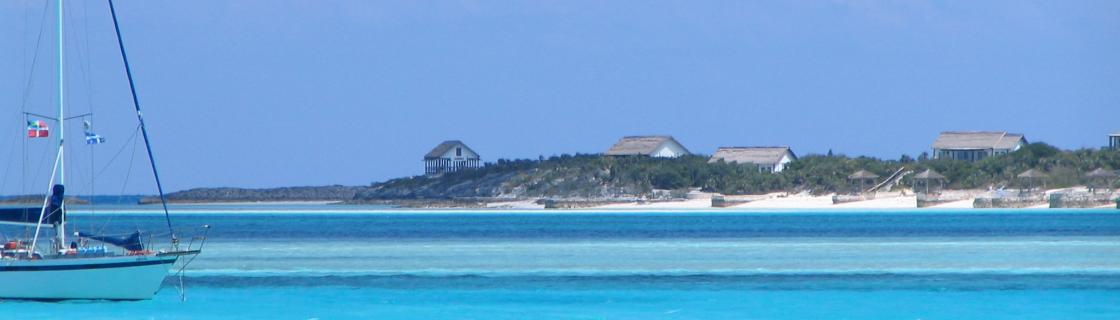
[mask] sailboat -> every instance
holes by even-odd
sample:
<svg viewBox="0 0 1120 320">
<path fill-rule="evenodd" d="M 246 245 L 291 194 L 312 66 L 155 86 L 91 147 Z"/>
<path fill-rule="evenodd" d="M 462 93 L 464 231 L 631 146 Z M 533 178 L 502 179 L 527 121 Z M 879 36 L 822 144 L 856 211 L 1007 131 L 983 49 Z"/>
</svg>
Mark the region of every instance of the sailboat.
<svg viewBox="0 0 1120 320">
<path fill-rule="evenodd" d="M 159 177 L 136 91 L 112 0 L 108 2 L 135 109 L 170 235 L 169 244 L 164 248 L 153 248 L 149 239 L 145 244 L 140 231 L 124 236 L 90 234 L 82 232 L 68 234 L 65 162 L 65 140 L 66 106 L 63 93 L 63 0 L 58 0 L 58 111 L 56 120 L 58 124 L 57 149 L 49 184 L 50 188 L 40 207 L 0 209 L 0 224 L 34 227 L 34 236 L 24 240 L 11 240 L 3 244 L 0 255 L 0 298 L 9 299 L 63 300 L 72 299 L 141 300 L 152 298 L 160 289 L 165 279 L 181 259 L 190 260 L 199 254 L 204 237 L 193 237 L 188 245 L 182 245 L 172 226 L 165 195 Z M 36 122 L 28 133 L 34 137 L 45 137 L 49 135 L 44 123 Z"/>
</svg>

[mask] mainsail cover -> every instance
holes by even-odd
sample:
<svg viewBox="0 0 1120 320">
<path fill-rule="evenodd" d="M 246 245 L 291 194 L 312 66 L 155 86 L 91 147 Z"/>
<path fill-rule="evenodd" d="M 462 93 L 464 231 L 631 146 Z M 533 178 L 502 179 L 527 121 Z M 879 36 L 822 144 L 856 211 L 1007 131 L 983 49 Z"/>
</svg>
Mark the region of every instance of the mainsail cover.
<svg viewBox="0 0 1120 320">
<path fill-rule="evenodd" d="M 38 207 L 26 207 L 24 208 L 0 208 L 0 224 L 9 224 L 29 226 L 34 226 L 38 224 L 42 208 Z M 52 194 L 48 204 L 46 213 L 42 220 L 43 226 L 53 226 L 61 223 L 64 213 L 62 207 L 64 197 L 65 189 L 63 185 L 54 185 L 52 189 Z"/>
<path fill-rule="evenodd" d="M 132 251 L 140 251 L 144 250 L 141 240 L 141 235 L 139 231 L 137 231 L 132 234 L 124 237 L 118 237 L 92 234 L 81 232 L 79 232 L 78 237 L 87 238 L 107 243 Z"/>
</svg>

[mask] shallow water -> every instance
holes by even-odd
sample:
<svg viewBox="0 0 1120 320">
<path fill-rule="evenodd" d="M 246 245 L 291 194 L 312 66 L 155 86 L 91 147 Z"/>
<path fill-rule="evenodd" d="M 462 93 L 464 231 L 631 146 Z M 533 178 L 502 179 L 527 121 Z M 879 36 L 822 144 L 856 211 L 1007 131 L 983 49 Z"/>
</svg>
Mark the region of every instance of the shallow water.
<svg viewBox="0 0 1120 320">
<path fill-rule="evenodd" d="M 174 216 L 177 226 L 213 225 L 208 245 L 186 274 L 188 301 L 179 302 L 172 278 L 152 301 L 47 303 L 8 301 L 0 303 L 0 311 L 20 310 L 20 318 L 201 318 L 556 319 L 704 319 L 727 318 L 786 319 L 1120 319 L 1120 213 L 1114 210 L 1020 211 L 910 211 L 861 212 L 607 213 L 466 214 L 438 213 L 412 214 L 376 212 L 353 214 L 191 214 Z M 158 230 L 163 224 L 161 214 L 105 215 L 73 215 L 75 227 L 98 231 Z M 101 228 L 111 219 L 113 228 Z"/>
</svg>

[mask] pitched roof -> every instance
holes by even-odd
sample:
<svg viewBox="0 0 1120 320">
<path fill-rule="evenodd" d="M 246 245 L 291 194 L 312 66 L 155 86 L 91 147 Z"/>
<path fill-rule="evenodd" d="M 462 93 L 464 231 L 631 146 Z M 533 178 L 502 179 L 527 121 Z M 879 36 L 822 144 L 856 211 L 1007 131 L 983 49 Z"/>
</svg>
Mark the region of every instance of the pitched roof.
<svg viewBox="0 0 1120 320">
<path fill-rule="evenodd" d="M 621 139 L 609 149 L 605 153 L 605 155 L 615 156 L 628 155 L 650 155 L 657 150 L 658 147 L 670 141 L 680 146 L 683 150 L 685 148 L 671 136 L 626 136 Z M 684 152 L 688 153 L 687 148 Z"/>
<path fill-rule="evenodd" d="M 866 170 L 861 169 L 852 174 L 847 177 L 850 179 L 874 179 L 879 177 L 878 175 L 870 172 Z"/>
<path fill-rule="evenodd" d="M 1048 177 L 1048 175 L 1041 171 L 1034 169 L 1030 169 L 1028 170 L 1023 172 L 1017 175 L 1017 177 L 1022 178 L 1044 178 Z"/>
<path fill-rule="evenodd" d="M 936 149 L 1013 149 L 1020 141 L 1024 139 L 1024 135 L 1014 133 L 981 131 L 959 132 L 949 131 L 951 132 L 942 132 L 935 141 L 932 147 Z"/>
<path fill-rule="evenodd" d="M 723 160 L 723 162 L 745 164 L 749 163 L 756 164 L 777 164 L 788 153 L 796 160 L 796 156 L 791 152 L 789 147 L 782 146 L 778 147 L 720 147 L 712 156 L 708 162 L 713 163 Z"/>
<path fill-rule="evenodd" d="M 915 179 L 938 180 L 947 178 L 945 176 L 931 169 L 928 169 L 918 174 L 913 177 Z"/>
<path fill-rule="evenodd" d="M 441 143 L 434 148 L 424 156 L 424 159 L 434 159 L 439 158 L 448 151 L 453 148 L 461 145 L 464 149 L 468 150 L 472 153 L 477 154 L 477 152 L 467 146 L 462 142 L 458 140 L 449 140 Z"/>
<path fill-rule="evenodd" d="M 1115 172 L 1111 170 L 1106 170 L 1102 168 L 1098 168 L 1086 174 L 1086 176 L 1091 177 L 1103 177 L 1101 178 L 1115 177 L 1117 176 Z"/>
</svg>

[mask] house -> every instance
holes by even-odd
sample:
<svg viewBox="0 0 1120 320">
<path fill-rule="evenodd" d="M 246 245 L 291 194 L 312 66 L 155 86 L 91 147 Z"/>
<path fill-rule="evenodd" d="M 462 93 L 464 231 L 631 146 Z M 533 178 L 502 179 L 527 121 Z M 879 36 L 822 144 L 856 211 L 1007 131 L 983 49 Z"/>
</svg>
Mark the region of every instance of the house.
<svg viewBox="0 0 1120 320">
<path fill-rule="evenodd" d="M 754 164 L 758 166 L 759 172 L 780 172 L 785 168 L 787 164 L 797 159 L 795 155 L 789 147 L 720 147 L 708 161 L 710 163 L 722 161 L 729 163 L 748 164 Z"/>
<path fill-rule="evenodd" d="M 472 169 L 479 168 L 481 164 L 480 157 L 477 153 L 462 142 L 458 140 L 449 140 L 441 143 L 434 148 L 424 156 L 425 175 L 434 175 L 466 169 Z"/>
<path fill-rule="evenodd" d="M 1116 132 L 1109 135 L 1109 148 L 1113 150 L 1120 150 L 1120 132 Z"/>
<path fill-rule="evenodd" d="M 1023 134 L 1001 132 L 970 131 L 971 132 L 942 132 L 932 145 L 934 159 L 954 159 L 972 162 L 980 160 L 990 156 L 1002 155 L 1019 150 L 1028 143 Z"/>
<path fill-rule="evenodd" d="M 688 150 L 671 136 L 628 136 L 622 138 L 608 150 L 606 151 L 605 155 L 610 156 L 635 156 L 666 157 L 670 158 L 683 156 L 691 154 Z"/>
</svg>

